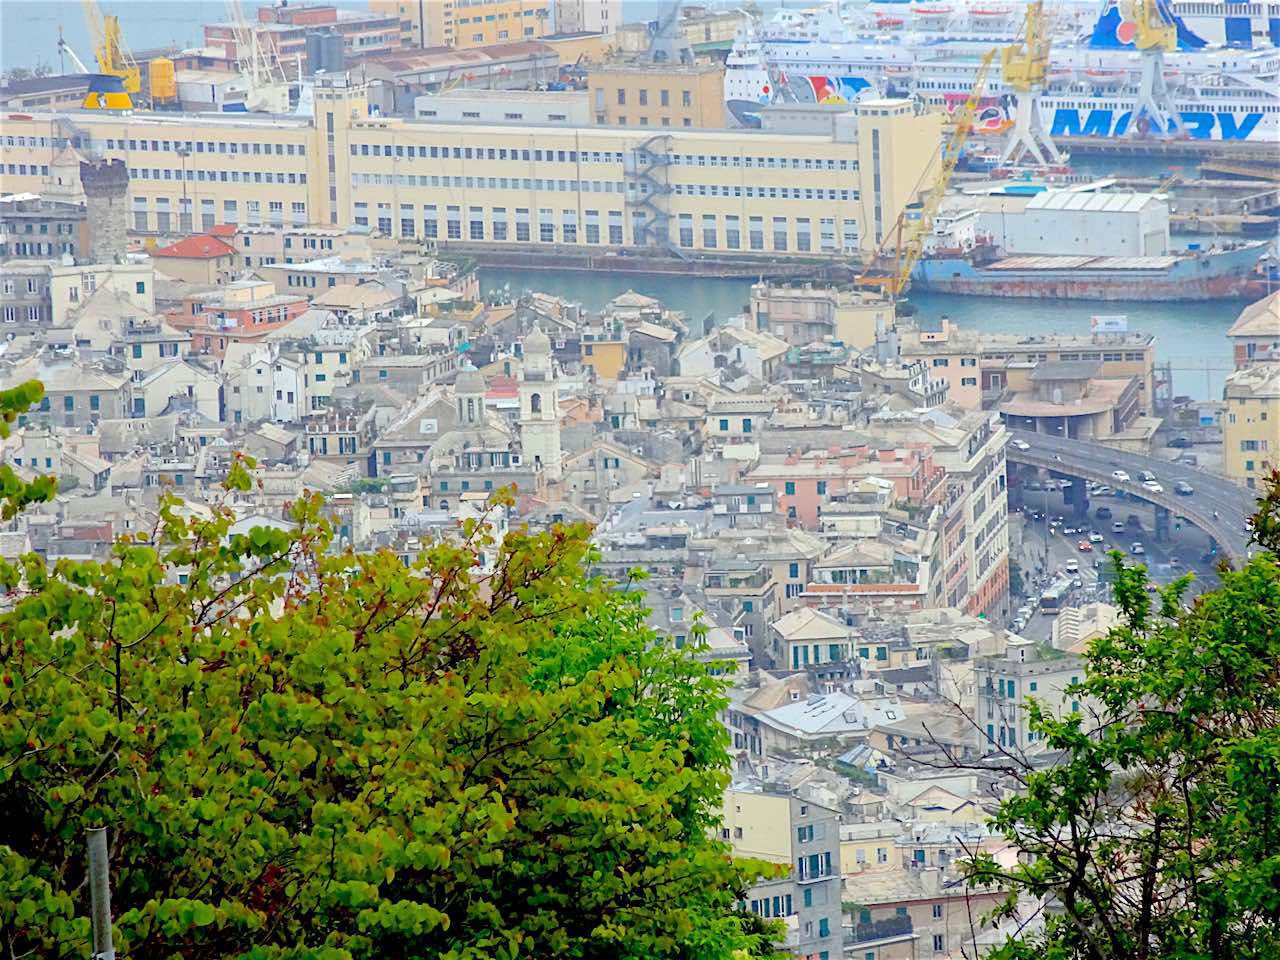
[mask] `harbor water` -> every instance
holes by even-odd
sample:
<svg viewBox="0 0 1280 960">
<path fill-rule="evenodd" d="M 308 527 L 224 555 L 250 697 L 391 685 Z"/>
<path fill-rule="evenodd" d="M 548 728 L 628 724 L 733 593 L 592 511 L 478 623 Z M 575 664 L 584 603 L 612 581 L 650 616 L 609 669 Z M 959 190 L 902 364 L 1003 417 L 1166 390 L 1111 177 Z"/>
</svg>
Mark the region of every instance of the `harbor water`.
<svg viewBox="0 0 1280 960">
<path fill-rule="evenodd" d="M 1174 393 L 1200 399 L 1220 399 L 1225 376 L 1232 368 L 1231 348 L 1225 334 L 1245 304 L 1242 300 L 1176 303 L 1050 301 L 954 296 L 922 293 L 909 297 L 922 316 L 947 316 L 963 327 L 989 333 L 1010 333 L 1030 336 L 1048 334 L 1088 334 L 1093 315 L 1127 315 L 1129 330 L 1154 333 L 1158 363 L 1172 363 Z M 599 310 L 612 298 L 630 289 L 657 298 L 688 316 L 693 332 L 742 312 L 749 299 L 750 280 L 693 278 L 624 274 L 506 270 L 481 270 L 481 287 L 484 294 L 536 290 L 580 302 L 589 310 Z"/>
</svg>

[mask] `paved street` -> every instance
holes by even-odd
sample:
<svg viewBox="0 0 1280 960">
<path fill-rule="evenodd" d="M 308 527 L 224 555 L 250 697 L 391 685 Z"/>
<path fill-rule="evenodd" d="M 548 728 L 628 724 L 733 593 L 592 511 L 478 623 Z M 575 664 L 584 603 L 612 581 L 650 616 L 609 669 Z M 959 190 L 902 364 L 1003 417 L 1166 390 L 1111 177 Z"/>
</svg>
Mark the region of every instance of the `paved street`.
<svg viewBox="0 0 1280 960">
<path fill-rule="evenodd" d="M 1031 445 L 1029 450 L 1021 451 L 1011 444 L 1006 454 L 1010 461 L 1049 469 L 1059 473 L 1107 482 L 1115 469 L 1125 470 L 1132 479 L 1126 490 L 1143 499 L 1160 503 L 1176 513 L 1188 516 L 1199 525 L 1212 530 L 1224 549 L 1232 556 L 1241 558 L 1247 555 L 1249 536 L 1243 523 L 1256 509 L 1256 497 L 1253 493 L 1222 477 L 1185 465 L 1116 450 L 1096 444 L 1013 430 L 1012 436 Z M 1152 471 L 1166 490 L 1162 495 L 1148 494 L 1137 482 L 1138 473 L 1143 469 Z M 1194 488 L 1194 495 L 1183 498 L 1173 494 L 1173 484 L 1184 480 Z"/>
</svg>

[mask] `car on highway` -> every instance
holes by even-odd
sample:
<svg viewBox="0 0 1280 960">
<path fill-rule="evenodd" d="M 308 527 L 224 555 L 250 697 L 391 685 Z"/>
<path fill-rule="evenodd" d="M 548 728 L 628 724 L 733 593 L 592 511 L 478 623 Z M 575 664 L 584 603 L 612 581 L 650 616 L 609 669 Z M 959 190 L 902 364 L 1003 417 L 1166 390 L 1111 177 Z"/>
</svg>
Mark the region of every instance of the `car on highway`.
<svg viewBox="0 0 1280 960">
<path fill-rule="evenodd" d="M 1010 445 L 1016 449 L 1024 452 L 1031 449 L 1031 445 L 1028 443 L 1020 439 L 1014 439 L 1010 441 Z"/>
<path fill-rule="evenodd" d="M 1144 489 L 1151 493 L 1160 494 L 1164 492 L 1164 488 L 1160 483 L 1153 479 L 1143 481 L 1142 485 Z"/>
<path fill-rule="evenodd" d="M 1103 520 L 1110 519 L 1113 515 L 1112 510 L 1107 507 L 1100 507 L 1095 511 L 1095 515 L 1098 519 Z"/>
<path fill-rule="evenodd" d="M 1185 481 L 1177 481 L 1174 485 L 1173 489 L 1175 494 L 1181 496 L 1190 496 L 1194 494 L 1194 487 L 1189 483 Z"/>
<path fill-rule="evenodd" d="M 1125 530 L 1125 524 L 1119 520 L 1115 520 L 1112 525 L 1112 533 L 1123 533 Z"/>
<path fill-rule="evenodd" d="M 1090 531 L 1088 539 L 1090 544 L 1096 544 L 1103 543 L 1105 539 L 1102 534 L 1096 531 Z"/>
<path fill-rule="evenodd" d="M 1155 481 L 1156 478 L 1153 472 L 1144 469 L 1138 472 L 1138 477 L 1141 482 Z"/>
<path fill-rule="evenodd" d="M 1142 543 L 1135 541 L 1130 546 L 1130 553 L 1133 555 L 1141 555 L 1145 554 L 1145 549 Z"/>
<path fill-rule="evenodd" d="M 1141 529 L 1141 517 L 1135 513 L 1129 513 L 1127 516 L 1126 521 L 1129 526 Z"/>
<path fill-rule="evenodd" d="M 1075 574 L 1079 572 L 1079 562 L 1073 558 L 1066 561 L 1064 569 L 1069 574 Z"/>
<path fill-rule="evenodd" d="M 1078 541 L 1077 547 L 1079 552 L 1092 552 L 1093 548 L 1092 544 L 1087 540 Z"/>
<path fill-rule="evenodd" d="M 1072 536 L 1077 535 L 1080 531 L 1075 527 L 1064 527 L 1061 532 L 1065 536 Z"/>
<path fill-rule="evenodd" d="M 1120 470 L 1112 471 L 1112 478 L 1121 483 L 1126 483 L 1130 482 L 1130 476 L 1126 471 Z"/>
<path fill-rule="evenodd" d="M 1104 496 L 1114 496 L 1116 492 L 1114 487 L 1099 484 L 1093 487 L 1089 492 L 1091 496 L 1103 497 Z"/>
<path fill-rule="evenodd" d="M 1193 446 L 1193 442 L 1188 437 L 1174 437 L 1167 445 L 1168 447 L 1176 449 L 1188 449 Z"/>
</svg>

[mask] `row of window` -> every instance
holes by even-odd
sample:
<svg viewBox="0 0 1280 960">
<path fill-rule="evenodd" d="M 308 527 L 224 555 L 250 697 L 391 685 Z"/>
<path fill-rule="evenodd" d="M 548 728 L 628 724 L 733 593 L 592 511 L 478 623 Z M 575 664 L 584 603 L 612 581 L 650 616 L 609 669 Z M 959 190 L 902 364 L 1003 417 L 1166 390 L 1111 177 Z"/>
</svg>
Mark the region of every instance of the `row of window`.
<svg viewBox="0 0 1280 960">
<path fill-rule="evenodd" d="M 0 236 L 11 234 L 16 236 L 21 235 L 48 235 L 50 231 L 50 221 L 43 221 L 38 224 L 28 221 L 21 224 L 22 229 L 17 229 L 18 223 L 12 223 L 13 229 L 9 229 L 11 224 L 7 221 L 0 221 Z M 55 222 L 53 231 L 55 235 L 75 235 L 77 224 L 71 222 Z"/>
<path fill-rule="evenodd" d="M 307 184 L 307 175 L 303 173 L 287 173 L 276 171 L 209 171 L 199 169 L 143 168 L 130 166 L 129 177 L 136 180 L 173 181 L 181 181 L 185 178 L 188 182 L 280 184 L 303 185 Z"/>
<path fill-rule="evenodd" d="M 127 151 L 170 152 L 186 154 L 202 154 L 284 156 L 306 156 L 306 146 L 301 143 L 245 143 L 218 141 L 123 139 L 106 138 L 106 149 Z M 18 146 L 23 146 L 22 137 L 18 137 Z M 25 139 L 35 141 L 35 137 Z"/>
<path fill-rule="evenodd" d="M 438 204 L 423 204 L 420 236 L 431 239 L 532 242 L 534 221 L 530 208 L 514 207 L 514 224 L 509 223 L 507 207 L 480 207 L 468 206 L 465 222 L 462 205 L 446 205 L 442 235 Z M 562 209 L 558 218 L 553 208 L 538 208 L 536 220 L 538 243 L 577 243 L 621 245 L 625 243 L 623 211 L 604 210 L 607 223 L 602 222 L 600 210 L 588 209 L 582 222 L 576 209 Z M 793 248 L 801 253 L 815 249 L 812 218 L 803 217 L 791 218 L 780 216 L 771 218 L 771 245 L 767 248 L 764 217 L 747 217 L 746 249 L 786 251 Z M 399 205 L 398 225 L 394 220 L 391 203 L 376 204 L 376 222 L 371 222 L 368 202 L 355 203 L 353 221 L 359 226 L 375 226 L 384 236 L 417 237 L 419 226 L 412 203 Z M 703 214 L 700 221 L 702 248 L 744 249 L 742 217 L 734 215 Z M 836 218 L 819 218 L 816 248 L 828 253 L 858 248 L 857 221 L 848 219 L 838 222 L 842 232 L 838 235 Z M 655 229 L 644 211 L 632 210 L 632 243 L 639 243 Z M 676 241 L 685 248 L 695 247 L 692 214 L 678 215 Z M 743 421 L 743 433 L 752 431 L 749 418 Z M 721 431 L 728 431 L 728 420 L 721 420 Z"/>
<path fill-rule="evenodd" d="M 380 156 L 403 159 L 442 159 L 574 163 L 597 163 L 620 164 L 624 163 L 624 152 L 528 148 L 515 148 L 353 143 L 348 146 L 351 156 Z M 663 162 L 678 166 L 825 171 L 851 171 L 859 169 L 855 159 L 804 158 L 792 157 L 691 154 L 678 153 L 649 155 L 641 154 L 652 165 Z"/>
<path fill-rule="evenodd" d="M 12 176 L 19 175 L 28 176 L 49 176 L 49 165 L 7 163 L 9 164 L 0 165 L 0 169 Z"/>
</svg>

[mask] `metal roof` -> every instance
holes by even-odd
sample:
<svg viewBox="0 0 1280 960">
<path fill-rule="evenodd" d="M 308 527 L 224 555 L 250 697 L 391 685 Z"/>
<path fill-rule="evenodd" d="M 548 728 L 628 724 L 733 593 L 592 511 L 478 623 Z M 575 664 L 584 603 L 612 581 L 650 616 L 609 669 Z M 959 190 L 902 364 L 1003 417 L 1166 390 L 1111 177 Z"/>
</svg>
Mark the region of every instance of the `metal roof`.
<svg viewBox="0 0 1280 960">
<path fill-rule="evenodd" d="M 1078 211 L 1126 213 L 1139 212 L 1149 204 L 1157 201 L 1154 195 L 1142 193 L 1108 193 L 1102 192 L 1088 193 L 1068 191 L 1051 190 L 1039 193 L 1029 200 L 1026 210 Z"/>
</svg>

